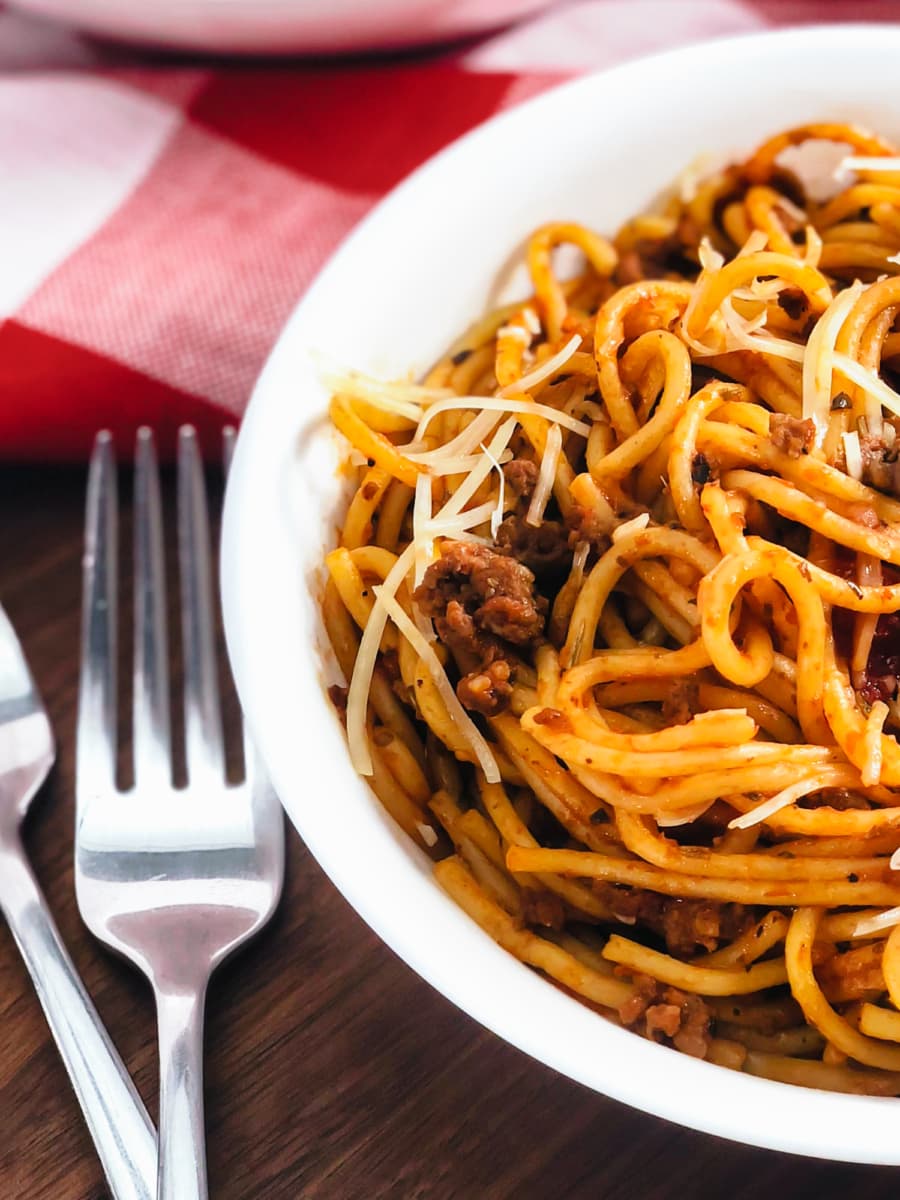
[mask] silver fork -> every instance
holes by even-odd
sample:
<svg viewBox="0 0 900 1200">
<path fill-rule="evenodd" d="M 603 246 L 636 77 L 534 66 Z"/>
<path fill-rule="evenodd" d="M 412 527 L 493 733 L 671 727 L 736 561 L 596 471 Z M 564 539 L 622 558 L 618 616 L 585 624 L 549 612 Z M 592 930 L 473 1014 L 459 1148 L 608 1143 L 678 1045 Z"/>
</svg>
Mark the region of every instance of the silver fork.
<svg viewBox="0 0 900 1200">
<path fill-rule="evenodd" d="M 19 830 L 31 802 L 47 776 L 55 758 L 54 741 L 49 722 L 11 623 L 0 607 L 0 905 L 28 969 L 81 1107 L 115 1200 L 152 1200 L 156 1176 L 156 1135 L 149 1116 L 88 995 L 67 952 L 24 853 Z"/>
<path fill-rule="evenodd" d="M 179 430 L 177 486 L 187 786 L 176 790 L 172 780 L 161 506 L 153 436 L 146 428 L 138 433 L 135 474 L 134 787 L 126 793 L 116 785 L 116 558 L 117 512 L 115 465 L 110 434 L 98 434 L 91 464 L 87 500 L 81 674 L 77 736 L 76 896 L 83 919 L 97 937 L 128 958 L 148 976 L 156 995 L 160 1063 L 159 1200 L 193 1200 L 207 1196 L 202 1074 L 204 1005 L 208 980 L 215 967 L 270 919 L 281 893 L 284 860 L 283 823 L 280 807 L 245 735 L 245 780 L 239 785 L 227 785 L 214 646 L 209 534 L 202 470 L 193 429 Z"/>
</svg>

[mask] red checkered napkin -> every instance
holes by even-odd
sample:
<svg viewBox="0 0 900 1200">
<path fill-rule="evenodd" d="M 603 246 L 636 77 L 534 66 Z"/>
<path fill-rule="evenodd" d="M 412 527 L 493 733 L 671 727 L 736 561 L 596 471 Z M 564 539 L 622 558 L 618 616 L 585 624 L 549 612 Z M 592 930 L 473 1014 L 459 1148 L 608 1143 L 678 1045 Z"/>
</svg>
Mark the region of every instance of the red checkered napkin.
<svg viewBox="0 0 900 1200">
<path fill-rule="evenodd" d="M 200 67 L 118 61 L 78 38 L 0 10 L 0 455 L 8 459 L 75 459 L 85 457 L 97 427 L 110 427 L 125 447 L 138 423 L 155 426 L 165 453 L 176 425 L 190 420 L 211 448 L 223 423 L 239 419 L 261 366 L 289 312 L 338 241 L 375 201 L 430 155 L 488 116 L 569 75 L 674 44 L 798 20 L 895 17 L 893 3 L 737 0 L 585 0 L 556 6 L 544 15 L 465 49 L 376 62 Z"/>
</svg>

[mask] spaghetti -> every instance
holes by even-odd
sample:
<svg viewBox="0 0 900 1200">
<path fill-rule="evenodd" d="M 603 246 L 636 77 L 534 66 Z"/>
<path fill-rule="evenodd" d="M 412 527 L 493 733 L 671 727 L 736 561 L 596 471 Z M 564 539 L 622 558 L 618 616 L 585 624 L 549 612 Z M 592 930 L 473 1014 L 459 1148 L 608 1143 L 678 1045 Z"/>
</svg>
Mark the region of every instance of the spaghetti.
<svg viewBox="0 0 900 1200">
<path fill-rule="evenodd" d="M 353 448 L 355 487 L 339 547 L 328 556 L 324 620 L 348 688 L 331 689 L 346 725 L 352 759 L 398 824 L 434 859 L 438 882 L 504 948 L 616 1023 L 720 1065 L 806 1086 L 881 1095 L 900 1095 L 900 393 L 900 159 L 882 137 L 832 123 L 793 129 L 769 139 L 746 160 L 684 187 L 658 211 L 629 220 L 612 242 L 575 223 L 547 224 L 531 237 L 525 254 L 534 294 L 475 323 L 416 386 L 333 372 L 331 419 Z M 813 201 L 784 151 L 821 140 L 847 146 L 846 162 L 828 201 Z M 580 250 L 584 266 L 574 278 L 558 278 L 553 252 L 564 243 Z"/>
</svg>

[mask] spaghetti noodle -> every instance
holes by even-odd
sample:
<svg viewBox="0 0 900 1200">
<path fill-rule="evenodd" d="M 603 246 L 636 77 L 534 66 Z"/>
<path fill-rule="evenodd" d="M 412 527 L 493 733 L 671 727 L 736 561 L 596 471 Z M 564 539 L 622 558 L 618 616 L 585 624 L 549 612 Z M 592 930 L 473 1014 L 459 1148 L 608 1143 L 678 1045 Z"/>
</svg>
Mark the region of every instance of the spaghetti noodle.
<svg viewBox="0 0 900 1200">
<path fill-rule="evenodd" d="M 525 255 L 534 294 L 475 323 L 416 386 L 331 373 L 333 423 L 352 445 L 356 486 L 339 547 L 328 556 L 324 619 L 348 688 L 331 689 L 345 720 L 352 759 L 396 821 L 434 860 L 438 882 L 501 946 L 612 1020 L 653 1039 L 735 1069 L 807 1086 L 885 1095 L 900 1093 L 900 397 L 900 159 L 882 137 L 832 123 L 793 129 L 769 139 L 746 160 L 684 187 L 659 211 L 630 220 L 611 242 L 576 223 L 547 224 L 532 236 Z M 847 158 L 830 200 L 813 201 L 783 153 L 817 139 L 847 145 Z M 559 278 L 553 252 L 564 243 L 580 250 L 584 266 L 574 278 Z"/>
</svg>

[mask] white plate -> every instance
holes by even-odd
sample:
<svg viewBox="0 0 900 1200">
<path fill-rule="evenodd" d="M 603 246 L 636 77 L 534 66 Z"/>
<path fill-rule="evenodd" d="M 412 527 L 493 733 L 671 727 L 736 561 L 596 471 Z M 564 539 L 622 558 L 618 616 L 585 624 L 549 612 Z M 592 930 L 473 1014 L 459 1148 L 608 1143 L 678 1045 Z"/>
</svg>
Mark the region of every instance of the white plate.
<svg viewBox="0 0 900 1200">
<path fill-rule="evenodd" d="M 343 245 L 295 311 L 258 383 L 240 436 L 226 506 L 223 577 L 226 627 L 240 695 L 266 762 L 289 814 L 319 862 L 365 920 L 412 968 L 473 1017 L 534 1057 L 589 1087 L 674 1121 L 736 1140 L 824 1158 L 900 1164 L 899 1102 L 797 1089 L 698 1062 L 609 1024 L 504 953 L 438 889 L 426 860 L 406 841 L 350 767 L 342 734 L 321 687 L 333 675 L 318 613 L 323 553 L 334 544 L 341 492 L 333 440 L 320 417 L 327 400 L 309 352 L 322 350 L 350 366 L 388 374 L 423 370 L 480 310 L 508 253 L 535 225 L 553 218 L 573 219 L 608 232 L 640 208 L 700 152 L 741 154 L 775 131 L 810 120 L 851 120 L 897 137 L 900 121 L 890 88 L 900 56 L 900 29 L 872 25 L 795 30 L 703 44 L 632 63 L 564 86 L 489 122 L 422 167 L 375 210 Z"/>
<path fill-rule="evenodd" d="M 23 9 L 72 23 L 90 32 L 134 42 L 219 53 L 329 53 L 426 44 L 448 40 L 500 27 L 544 6 L 548 0 L 244 0 L 242 0 L 14 0 Z"/>
</svg>

